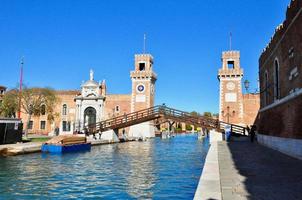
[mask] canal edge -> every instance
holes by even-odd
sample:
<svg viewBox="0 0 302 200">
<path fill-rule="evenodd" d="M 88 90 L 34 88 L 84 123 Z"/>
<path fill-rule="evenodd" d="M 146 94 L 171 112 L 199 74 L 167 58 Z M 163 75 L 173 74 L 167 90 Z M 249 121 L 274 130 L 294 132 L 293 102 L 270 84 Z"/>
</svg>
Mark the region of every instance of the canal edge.
<svg viewBox="0 0 302 200">
<path fill-rule="evenodd" d="M 218 141 L 212 141 L 210 145 L 210 147 L 206 157 L 205 162 L 199 182 L 194 196 L 194 200 L 199 200 L 214 199 L 221 200 L 222 198 L 219 167 L 218 156 Z"/>
</svg>

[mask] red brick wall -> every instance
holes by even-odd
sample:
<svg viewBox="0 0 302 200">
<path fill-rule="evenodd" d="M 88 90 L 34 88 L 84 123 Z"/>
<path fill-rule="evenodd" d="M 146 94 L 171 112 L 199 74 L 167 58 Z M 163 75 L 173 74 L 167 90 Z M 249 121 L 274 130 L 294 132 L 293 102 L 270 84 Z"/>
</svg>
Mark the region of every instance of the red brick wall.
<svg viewBox="0 0 302 200">
<path fill-rule="evenodd" d="M 114 116 L 119 116 L 124 114 L 125 113 L 130 113 L 131 111 L 131 106 L 130 108 L 131 102 L 131 95 L 115 95 L 109 94 L 111 95 L 107 95 L 105 101 L 105 117 L 106 119 L 111 118 Z M 117 112 L 115 111 L 115 107 L 118 106 L 119 106 L 119 111 Z"/>
<path fill-rule="evenodd" d="M 274 63 L 277 58 L 279 63 L 280 100 L 288 96 L 302 87 L 302 7 L 302 0 L 292 0 L 286 12 L 286 18 L 282 25 L 277 28 L 274 35 L 262 54 L 259 59 L 259 73 L 261 96 L 260 100 L 261 108 L 265 108 L 270 105 L 279 101 L 274 99 Z M 296 98 L 279 105 L 263 111 L 259 112 L 257 120 L 258 128 L 260 133 L 275 136 L 293 138 L 298 138 L 302 139 L 302 97 L 301 95 Z M 269 87 L 265 88 L 265 72 L 268 72 L 268 79 Z M 298 70 L 295 76 L 291 76 L 294 69 Z M 265 100 L 266 92 L 268 95 L 268 101 Z"/>
<path fill-rule="evenodd" d="M 243 124 L 247 125 L 251 125 L 255 123 L 256 118 L 259 111 L 260 103 L 260 95 L 258 94 L 244 94 L 243 97 Z"/>
<path fill-rule="evenodd" d="M 257 122 L 258 132 L 262 134 L 281 137 L 290 138 L 302 139 L 302 95 L 285 103 L 268 110 L 259 113 L 258 115 Z"/>
</svg>

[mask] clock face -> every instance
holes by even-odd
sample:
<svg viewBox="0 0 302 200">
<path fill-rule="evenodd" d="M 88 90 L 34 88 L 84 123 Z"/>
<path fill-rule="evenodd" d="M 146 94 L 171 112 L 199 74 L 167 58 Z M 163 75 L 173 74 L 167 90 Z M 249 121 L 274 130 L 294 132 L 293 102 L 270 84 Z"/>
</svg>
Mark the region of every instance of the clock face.
<svg viewBox="0 0 302 200">
<path fill-rule="evenodd" d="M 235 88 L 235 84 L 232 82 L 228 82 L 226 86 L 228 90 L 234 90 Z"/>
<path fill-rule="evenodd" d="M 137 86 L 137 90 L 140 92 L 143 92 L 145 88 L 144 85 L 141 84 Z"/>
</svg>

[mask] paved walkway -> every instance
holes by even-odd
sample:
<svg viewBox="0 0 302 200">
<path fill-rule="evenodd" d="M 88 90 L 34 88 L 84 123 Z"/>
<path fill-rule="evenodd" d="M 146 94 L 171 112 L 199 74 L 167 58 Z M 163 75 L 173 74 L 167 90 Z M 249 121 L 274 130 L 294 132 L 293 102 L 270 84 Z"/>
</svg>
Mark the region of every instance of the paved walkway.
<svg viewBox="0 0 302 200">
<path fill-rule="evenodd" d="M 302 161 L 288 156 L 271 149 L 265 147 L 256 143 L 253 144 L 246 141 L 242 141 L 238 142 L 232 142 L 228 143 L 224 142 L 218 142 L 218 158 L 220 178 L 222 199 L 227 200 L 246 199 L 269 200 L 283 200 L 302 199 Z"/>
</svg>

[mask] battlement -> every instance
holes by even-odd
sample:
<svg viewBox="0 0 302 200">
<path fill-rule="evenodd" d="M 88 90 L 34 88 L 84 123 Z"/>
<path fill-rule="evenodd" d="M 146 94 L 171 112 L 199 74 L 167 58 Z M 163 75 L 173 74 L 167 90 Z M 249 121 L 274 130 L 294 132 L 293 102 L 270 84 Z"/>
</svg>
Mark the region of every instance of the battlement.
<svg viewBox="0 0 302 200">
<path fill-rule="evenodd" d="M 153 56 L 150 54 L 135 54 L 135 59 L 144 58 L 142 59 L 151 58 L 149 59 L 153 60 Z"/>
<path fill-rule="evenodd" d="M 226 51 L 222 52 L 222 58 L 236 58 L 240 57 L 240 51 Z"/>
<path fill-rule="evenodd" d="M 275 28 L 275 30 L 274 34 L 271 38 L 269 42 L 263 50 L 261 55 L 260 58 L 260 62 L 266 59 L 268 55 L 267 55 L 270 50 L 275 48 L 275 47 L 279 40 L 280 40 L 287 30 L 292 22 L 294 21 L 297 16 L 301 14 L 302 10 L 302 0 L 291 0 L 289 5 L 287 6 L 286 17 L 286 18 L 283 23 L 282 23 Z"/>
<path fill-rule="evenodd" d="M 157 80 L 157 74 L 152 71 L 138 71 L 134 70 L 136 71 L 131 71 L 130 73 L 130 77 L 133 78 L 150 78 L 156 80 Z"/>
<path fill-rule="evenodd" d="M 238 68 L 240 69 L 219 69 L 217 78 L 220 80 L 220 78 L 228 78 L 233 77 L 231 78 L 239 77 L 243 77 L 244 72 L 242 68 Z"/>
</svg>

